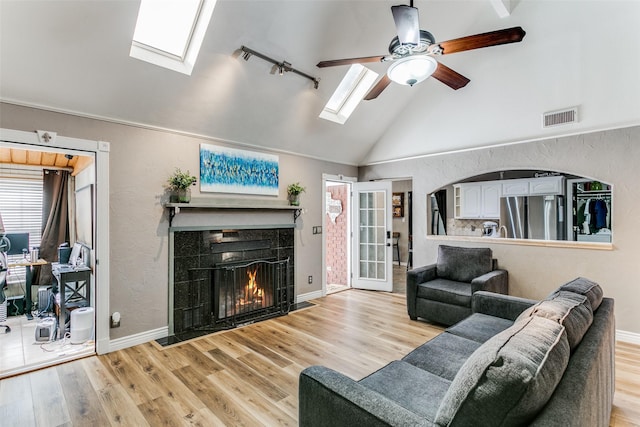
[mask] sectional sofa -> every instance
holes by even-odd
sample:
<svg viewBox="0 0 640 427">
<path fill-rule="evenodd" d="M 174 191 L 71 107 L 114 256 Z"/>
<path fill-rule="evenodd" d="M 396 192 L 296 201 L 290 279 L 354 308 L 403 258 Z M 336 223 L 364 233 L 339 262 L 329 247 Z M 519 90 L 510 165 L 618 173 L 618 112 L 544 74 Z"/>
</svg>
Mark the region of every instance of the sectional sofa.
<svg viewBox="0 0 640 427">
<path fill-rule="evenodd" d="M 603 297 L 601 286 L 587 279 L 579 278 L 561 286 L 544 300 L 536 301 L 483 291 L 473 294 L 471 316 L 459 322 L 399 360 L 392 362 L 358 382 L 324 366 L 313 366 L 301 371 L 299 386 L 299 421 L 301 426 L 498 426 L 608 426 L 614 391 L 614 300 Z"/>
</svg>

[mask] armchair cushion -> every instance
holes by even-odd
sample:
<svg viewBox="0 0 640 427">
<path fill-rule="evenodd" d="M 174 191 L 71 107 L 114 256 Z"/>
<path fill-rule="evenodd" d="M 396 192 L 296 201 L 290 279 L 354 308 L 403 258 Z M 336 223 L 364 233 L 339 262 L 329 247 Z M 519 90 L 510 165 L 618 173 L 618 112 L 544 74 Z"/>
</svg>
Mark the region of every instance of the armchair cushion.
<svg viewBox="0 0 640 427">
<path fill-rule="evenodd" d="M 492 252 L 490 248 L 467 248 L 442 245 L 438 246 L 437 271 L 438 277 L 455 281 L 466 282 L 470 282 L 475 278 L 491 271 L 492 271 Z"/>
<path fill-rule="evenodd" d="M 471 306 L 472 289 L 469 283 L 455 281 L 439 278 L 418 285 L 417 294 L 418 297 L 440 302 L 462 306 Z"/>
</svg>

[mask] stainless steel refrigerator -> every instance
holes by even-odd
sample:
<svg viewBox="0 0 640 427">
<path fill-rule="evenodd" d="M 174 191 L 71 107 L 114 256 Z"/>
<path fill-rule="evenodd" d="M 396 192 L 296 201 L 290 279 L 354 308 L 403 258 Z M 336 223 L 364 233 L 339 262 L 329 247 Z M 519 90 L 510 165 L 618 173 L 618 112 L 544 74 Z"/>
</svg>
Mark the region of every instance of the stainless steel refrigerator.
<svg viewBox="0 0 640 427">
<path fill-rule="evenodd" d="M 500 226 L 506 227 L 506 238 L 557 240 L 566 240 L 564 196 L 558 195 L 544 195 L 540 196 L 502 197 L 500 209 Z"/>
</svg>

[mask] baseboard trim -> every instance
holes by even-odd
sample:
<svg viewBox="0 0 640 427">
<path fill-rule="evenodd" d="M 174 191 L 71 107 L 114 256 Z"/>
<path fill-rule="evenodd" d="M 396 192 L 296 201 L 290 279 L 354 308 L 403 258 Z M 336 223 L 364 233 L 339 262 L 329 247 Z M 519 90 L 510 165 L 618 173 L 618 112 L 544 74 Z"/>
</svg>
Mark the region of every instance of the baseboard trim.
<svg viewBox="0 0 640 427">
<path fill-rule="evenodd" d="M 618 330 L 616 330 L 616 340 L 619 341 L 632 344 L 639 345 L 640 345 L 640 334 L 626 331 Z"/>
<path fill-rule="evenodd" d="M 111 352 L 123 349 L 155 340 L 156 339 L 168 337 L 168 326 L 164 327 L 155 329 L 124 337 L 110 340 L 109 345 L 109 352 Z"/>
<path fill-rule="evenodd" d="M 301 294 L 296 296 L 296 303 L 299 303 L 310 300 L 319 298 L 323 297 L 322 290 L 317 290 L 319 291 L 308 292 L 310 293 Z"/>
<path fill-rule="evenodd" d="M 168 327 L 164 327 L 112 340 L 109 343 L 109 352 L 120 350 L 168 336 Z M 616 330 L 616 340 L 619 341 L 636 345 L 640 345 L 640 334 L 621 330 Z M 296 303 L 298 303 L 322 297 L 322 290 L 312 292 L 303 294 L 301 294 L 296 296 Z"/>
</svg>

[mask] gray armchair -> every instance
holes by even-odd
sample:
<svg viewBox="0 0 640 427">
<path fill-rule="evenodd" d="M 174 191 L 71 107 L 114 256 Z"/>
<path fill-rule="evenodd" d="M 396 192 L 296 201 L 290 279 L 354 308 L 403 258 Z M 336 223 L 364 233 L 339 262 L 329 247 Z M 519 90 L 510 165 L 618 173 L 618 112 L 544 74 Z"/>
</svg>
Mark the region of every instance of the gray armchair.
<svg viewBox="0 0 640 427">
<path fill-rule="evenodd" d="M 438 249 L 438 256 L 436 264 L 416 268 L 407 272 L 407 288 L 406 293 L 408 314 L 413 321 L 419 317 L 427 320 L 445 325 L 451 325 L 471 315 L 471 302 L 473 293 L 480 291 L 487 291 L 504 294 L 508 294 L 508 271 L 497 269 L 497 261 L 492 258 L 492 251 L 488 248 L 466 248 L 440 245 Z"/>
</svg>

